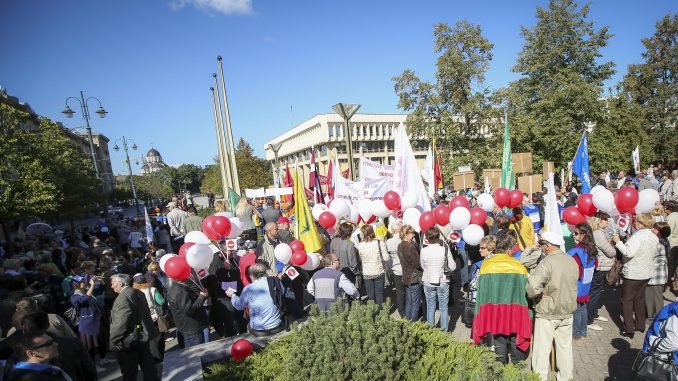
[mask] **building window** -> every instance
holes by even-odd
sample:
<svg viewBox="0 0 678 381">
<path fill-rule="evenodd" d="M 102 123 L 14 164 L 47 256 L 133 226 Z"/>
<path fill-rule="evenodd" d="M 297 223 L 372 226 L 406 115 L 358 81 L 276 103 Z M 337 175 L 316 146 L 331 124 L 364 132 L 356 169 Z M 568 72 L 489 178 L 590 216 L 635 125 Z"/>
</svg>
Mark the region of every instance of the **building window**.
<svg viewBox="0 0 678 381">
<path fill-rule="evenodd" d="M 335 127 L 332 125 L 328 125 L 328 135 L 330 138 L 334 137 L 334 131 Z"/>
</svg>

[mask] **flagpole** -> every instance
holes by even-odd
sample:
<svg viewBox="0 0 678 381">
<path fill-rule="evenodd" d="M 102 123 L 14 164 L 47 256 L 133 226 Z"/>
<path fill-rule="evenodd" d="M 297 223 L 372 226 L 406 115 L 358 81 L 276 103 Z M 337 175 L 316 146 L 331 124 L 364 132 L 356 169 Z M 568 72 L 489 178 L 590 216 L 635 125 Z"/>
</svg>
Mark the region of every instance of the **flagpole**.
<svg viewBox="0 0 678 381">
<path fill-rule="evenodd" d="M 215 87 L 210 87 L 212 94 L 213 105 L 217 136 L 218 149 L 222 180 L 223 194 L 223 198 L 227 200 L 228 194 L 228 189 L 232 187 L 230 169 L 229 163 L 226 159 L 228 153 L 224 139 L 223 132 L 223 122 L 220 111 L 221 107 L 218 93 L 215 93 Z M 214 72 L 213 77 L 215 82 L 215 86 L 218 86 L 216 74 Z"/>
<path fill-rule="evenodd" d="M 572 163 L 574 163 L 574 159 L 576 158 L 577 154 L 578 153 L 585 136 L 587 133 L 587 131 L 585 129 L 584 131 L 576 150 L 575 149 L 575 154 L 573 157 Z M 574 165 L 572 165 L 569 169 L 568 177 L 571 178 L 571 176 Z"/>
<path fill-rule="evenodd" d="M 229 147 L 231 154 L 229 158 L 230 159 L 231 173 L 234 190 L 238 195 L 241 195 L 237 166 L 235 158 L 235 149 L 231 125 L 229 108 L 224 79 L 222 63 L 222 56 L 217 57 L 219 67 L 221 83 L 222 84 L 221 88 L 223 96 L 223 103 L 224 117 L 226 124 L 227 133 L 229 137 Z"/>
</svg>

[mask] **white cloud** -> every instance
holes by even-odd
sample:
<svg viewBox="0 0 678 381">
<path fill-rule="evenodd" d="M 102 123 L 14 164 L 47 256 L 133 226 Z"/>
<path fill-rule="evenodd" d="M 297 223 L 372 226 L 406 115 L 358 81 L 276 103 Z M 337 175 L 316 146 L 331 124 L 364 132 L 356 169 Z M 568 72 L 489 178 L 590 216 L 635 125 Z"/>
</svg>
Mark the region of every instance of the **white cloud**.
<svg viewBox="0 0 678 381">
<path fill-rule="evenodd" d="M 248 14 L 252 12 L 252 0 L 172 0 L 170 7 L 176 11 L 188 6 L 192 6 L 197 9 L 207 12 L 211 12 L 213 11 L 225 14 Z"/>
</svg>

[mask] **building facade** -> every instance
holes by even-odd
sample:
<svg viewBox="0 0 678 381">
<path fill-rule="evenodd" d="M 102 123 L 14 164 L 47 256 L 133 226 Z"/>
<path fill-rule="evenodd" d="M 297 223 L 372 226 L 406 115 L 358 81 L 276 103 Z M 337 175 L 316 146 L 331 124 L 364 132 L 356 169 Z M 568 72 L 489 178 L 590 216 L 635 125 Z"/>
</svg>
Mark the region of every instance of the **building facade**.
<svg viewBox="0 0 678 381">
<path fill-rule="evenodd" d="M 143 164 L 141 168 L 141 176 L 148 174 L 159 171 L 167 166 L 163 161 L 162 157 L 158 151 L 153 148 L 151 148 L 143 159 Z"/>
<path fill-rule="evenodd" d="M 333 159 L 336 155 L 342 172 L 349 167 L 347 156 L 346 131 L 343 119 L 337 113 L 316 115 L 277 137 L 267 142 L 264 147 L 265 153 L 265 158 L 271 162 L 271 167 L 275 178 L 276 170 L 276 159 L 272 146 L 280 145 L 278 152 L 278 164 L 283 174 L 285 165 L 289 164 L 291 169 L 297 162 L 299 174 L 303 176 L 304 184 L 307 184 L 310 171 L 311 145 L 316 149 L 316 160 L 321 175 L 325 175 L 327 171 L 328 160 Z M 354 158 L 356 171 L 358 171 L 358 160 L 362 157 L 384 164 L 394 164 L 395 155 L 394 148 L 396 129 L 401 123 L 405 125 L 407 115 L 401 114 L 355 114 L 350 120 L 350 133 L 352 134 Z M 419 166 L 423 167 L 428 147 L 428 141 L 409 137 Z"/>
</svg>

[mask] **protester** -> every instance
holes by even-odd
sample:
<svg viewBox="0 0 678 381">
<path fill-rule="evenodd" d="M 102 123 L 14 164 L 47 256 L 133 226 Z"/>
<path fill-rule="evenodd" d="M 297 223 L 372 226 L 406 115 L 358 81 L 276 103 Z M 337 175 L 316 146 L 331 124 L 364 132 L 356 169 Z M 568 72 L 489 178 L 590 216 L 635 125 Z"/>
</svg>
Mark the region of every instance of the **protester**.
<svg viewBox="0 0 678 381">
<path fill-rule="evenodd" d="M 456 267 L 456 264 L 449 249 L 446 244 L 441 241 L 440 232 L 435 226 L 425 231 L 425 237 L 429 244 L 421 250 L 420 259 L 421 267 L 423 271 L 422 278 L 427 307 L 427 323 L 435 327 L 435 323 L 436 301 L 440 312 L 440 326 L 443 332 L 447 332 L 449 323 L 448 305 L 449 299 L 450 289 L 448 276 L 445 274 L 445 270 L 453 271 Z"/>
<path fill-rule="evenodd" d="M 247 197 L 242 197 L 239 201 L 236 207 L 236 216 L 242 221 L 243 225 L 243 229 L 242 238 L 246 240 L 252 240 L 257 241 L 257 236 L 256 227 L 253 220 L 253 217 L 255 214 L 260 216 L 259 212 L 252 206 L 250 201 Z"/>
<path fill-rule="evenodd" d="M 15 345 L 14 351 L 19 361 L 13 367 L 8 381 L 71 381 L 72 377 L 59 367 L 50 363 L 58 358 L 59 354 L 58 344 L 49 336 L 41 332 L 24 335 Z"/>
<path fill-rule="evenodd" d="M 282 285 L 276 277 L 266 277 L 267 270 L 266 266 L 260 263 L 256 263 L 250 266 L 248 270 L 252 283 L 244 288 L 240 295 L 236 295 L 236 290 L 230 289 L 226 290 L 226 295 L 231 298 L 231 302 L 236 309 L 241 311 L 247 308 L 249 312 L 249 323 L 248 328 L 250 332 L 256 335 L 270 335 L 282 331 L 284 328 L 281 311 L 275 303 L 271 293 L 270 283 L 275 285 L 276 290 L 272 291 L 282 290 Z M 282 294 L 275 297 L 283 298 Z"/>
<path fill-rule="evenodd" d="M 645 305 L 648 319 L 654 318 L 655 314 L 663 308 L 664 304 L 664 299 L 663 294 L 668 278 L 667 255 L 669 252 L 669 246 L 667 238 L 670 233 L 670 229 L 667 223 L 663 222 L 655 222 L 653 226 L 652 232 L 658 237 L 659 243 L 656 248 L 656 252 L 654 258 L 654 270 L 653 275 L 649 282 L 645 290 Z"/>
<path fill-rule="evenodd" d="M 333 253 L 323 254 L 321 261 L 322 269 L 315 272 L 307 286 L 307 291 L 315 298 L 315 302 L 321 311 L 325 312 L 329 311 L 332 304 L 338 300 L 344 301 L 344 295 L 347 295 L 355 299 L 359 298 L 359 294 L 352 282 L 350 282 L 342 272 L 338 271 L 339 265 L 339 258 Z"/>
<path fill-rule="evenodd" d="M 273 197 L 267 197 L 265 201 L 266 205 L 264 209 L 262 210 L 261 215 L 264 224 L 273 223 L 277 223 L 277 220 L 282 216 L 279 209 L 275 208 L 274 204 L 275 200 Z"/>
<path fill-rule="evenodd" d="M 183 237 L 186 233 L 183 229 L 183 225 L 184 221 L 188 215 L 187 213 L 179 208 L 177 202 L 172 202 L 168 203 L 167 207 L 169 211 L 166 216 L 168 225 L 170 229 L 170 235 L 171 241 L 170 243 L 174 251 L 177 252 L 183 243 Z"/>
<path fill-rule="evenodd" d="M 360 270 L 356 248 L 351 239 L 353 228 L 351 224 L 347 222 L 342 222 L 337 229 L 337 236 L 330 241 L 329 251 L 338 256 L 340 263 L 340 270 L 347 278 L 359 288 L 359 284 L 357 280 L 360 274 Z"/>
<path fill-rule="evenodd" d="M 371 225 L 364 225 L 361 229 L 363 239 L 358 246 L 358 251 L 363 269 L 363 273 L 364 283 L 368 298 L 381 306 L 384 300 L 385 270 L 383 263 L 390 259 L 386 246 L 382 241 L 377 240 L 373 229 Z"/>
<path fill-rule="evenodd" d="M 571 380 L 574 376 L 574 369 L 572 349 L 573 321 L 573 314 L 577 308 L 577 283 L 579 275 L 579 269 L 574 259 L 559 249 L 564 245 L 564 240 L 557 233 L 546 232 L 541 235 L 539 242 L 545 257 L 530 276 L 525 287 L 528 297 L 535 300 L 534 342 L 532 352 L 532 370 L 539 375 L 543 380 L 547 380 L 550 366 L 549 358 L 552 344 L 555 339 L 555 353 L 557 370 L 555 378 L 559 381 Z"/>
<path fill-rule="evenodd" d="M 678 201 L 670 201 L 664 203 L 666 209 L 669 213 L 667 217 L 667 222 L 670 229 L 670 233 L 668 240 L 671 248 L 669 257 L 668 258 L 669 268 L 668 279 L 673 279 L 678 262 Z M 675 179 L 674 184 L 678 185 L 678 179 Z"/>
<path fill-rule="evenodd" d="M 87 350 L 92 360 L 96 360 L 96 353 L 102 343 L 99 342 L 99 337 L 102 317 L 100 312 L 102 311 L 93 295 L 95 286 L 97 286 L 99 281 L 96 277 L 91 277 L 86 284 L 86 278 L 81 276 L 77 276 L 73 278 L 74 292 L 70 299 L 70 304 L 75 308 L 76 312 L 79 316 L 78 333 L 81 341 L 83 345 Z M 105 359 L 105 351 L 103 351 L 102 359 Z M 104 369 L 97 367 L 97 371 L 101 371 Z"/>
<path fill-rule="evenodd" d="M 580 223 L 575 226 L 574 233 L 574 238 L 577 243 L 568 253 L 574 259 L 577 264 L 579 271 L 577 286 L 577 308 L 573 317 L 573 340 L 584 339 L 587 335 L 587 325 L 588 321 L 587 314 L 588 309 L 587 305 L 590 300 L 590 289 L 594 271 L 597 266 L 597 250 L 591 227 L 588 223 Z"/>
<path fill-rule="evenodd" d="M 278 226 L 276 222 L 270 222 L 265 225 L 265 236 L 257 243 L 257 261 L 266 265 L 268 269 L 266 274 L 269 276 L 275 276 L 280 272 L 282 272 L 282 266 L 278 269 L 277 261 L 274 254 L 275 247 L 280 243 L 278 236 Z"/>
<path fill-rule="evenodd" d="M 616 251 L 607 234 L 607 229 L 609 225 L 609 214 L 598 211 L 589 220 L 597 250 L 597 266 L 593 274 L 589 294 L 590 298 L 587 304 L 587 329 L 599 331 L 604 329 L 593 322 L 596 321 L 608 322 L 607 318 L 598 315 L 607 274 L 614 264 L 616 256 Z"/>
<path fill-rule="evenodd" d="M 478 273 L 475 313 L 472 329 L 473 340 L 477 343 L 492 337 L 494 345 L 494 350 L 500 362 L 507 365 L 509 360 L 514 363 L 526 359 L 532 334 L 532 324 L 524 290 L 528 274 L 524 266 L 509 254 L 516 243 L 515 238 L 509 231 L 505 230 L 497 233 L 496 254 L 483 260 Z"/>
<path fill-rule="evenodd" d="M 186 280 L 181 281 L 177 280 L 173 280 L 170 284 L 167 294 L 167 302 L 177 329 L 182 338 L 183 342 L 180 341 L 180 348 L 190 347 L 204 343 L 209 340 L 209 327 L 207 314 L 203 306 L 208 296 L 208 291 L 193 284 L 189 285 Z"/>
<path fill-rule="evenodd" d="M 138 369 L 140 366 L 144 381 L 159 381 L 160 377 L 148 343 L 159 334 L 153 323 L 147 303 L 145 303 L 141 292 L 130 287 L 131 283 L 130 277 L 125 274 L 114 274 L 111 281 L 113 290 L 119 294 L 114 303 L 111 315 L 110 342 L 112 350 L 117 351 L 118 359 L 123 381 L 136 381 Z"/>
<path fill-rule="evenodd" d="M 535 236 L 534 225 L 531 219 L 523 214 L 522 208 L 518 207 L 512 209 L 513 215 L 510 219 L 510 224 L 509 229 L 513 230 L 517 233 L 518 243 L 521 251 L 528 247 L 533 245 L 535 241 Z"/>
<path fill-rule="evenodd" d="M 400 234 L 402 223 L 395 221 L 390 223 L 390 231 L 391 237 L 386 241 L 386 245 L 391 261 L 391 270 L 395 284 L 396 304 L 397 309 L 400 316 L 405 316 L 405 288 L 402 281 L 402 268 L 398 254 L 398 247 L 402 241 Z"/>
<path fill-rule="evenodd" d="M 646 213 L 637 214 L 634 226 L 637 231 L 630 236 L 626 243 L 622 242 L 618 235 L 614 235 L 612 239 L 616 248 L 622 253 L 624 265 L 622 272 L 622 300 L 624 323 L 624 328 L 620 335 L 633 339 L 634 329 L 644 333 L 646 316 L 645 303 L 645 289 L 654 272 L 654 260 L 659 242 L 658 238 L 651 230 L 654 224 L 652 216 Z"/>
<path fill-rule="evenodd" d="M 279 238 L 281 242 L 288 244 L 295 238 L 290 231 L 290 220 L 286 217 L 282 216 L 277 219 L 278 231 Z"/>
<path fill-rule="evenodd" d="M 419 314 L 422 297 L 422 280 L 423 270 L 421 266 L 420 254 L 414 239 L 416 233 L 411 225 L 404 225 L 401 229 L 400 234 L 401 242 L 397 250 L 398 257 L 399 257 L 402 270 L 402 281 L 405 288 L 405 318 L 411 321 L 415 321 L 419 319 Z"/>
<path fill-rule="evenodd" d="M 246 252 L 240 259 L 239 264 L 240 278 L 243 284 L 243 288 L 252 283 L 252 281 L 249 276 L 248 270 L 250 266 L 256 262 L 256 255 L 257 243 L 253 241 L 244 241 L 243 247 Z"/>
<path fill-rule="evenodd" d="M 678 363 L 678 302 L 674 302 L 665 306 L 658 312 L 648 329 L 643 345 L 643 352 L 650 353 L 653 348 L 655 350 L 652 352 L 668 362 Z"/>
<path fill-rule="evenodd" d="M 186 234 L 192 231 L 202 231 L 202 226 L 203 218 L 197 215 L 197 211 L 195 207 L 191 205 L 187 209 L 187 215 L 183 222 L 182 229 L 185 235 Z"/>
</svg>

